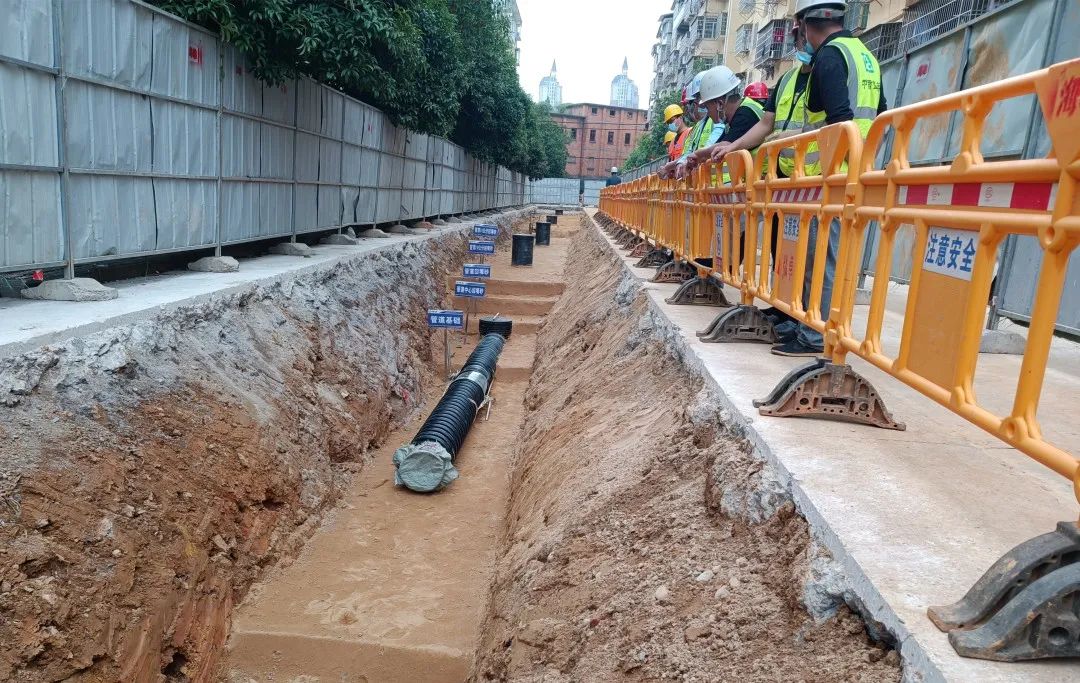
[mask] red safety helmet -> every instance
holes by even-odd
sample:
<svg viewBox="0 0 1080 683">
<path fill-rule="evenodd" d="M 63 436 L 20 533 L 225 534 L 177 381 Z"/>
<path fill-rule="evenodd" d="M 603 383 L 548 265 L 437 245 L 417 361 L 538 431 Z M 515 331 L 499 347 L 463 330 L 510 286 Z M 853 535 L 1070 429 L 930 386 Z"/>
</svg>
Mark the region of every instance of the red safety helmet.
<svg viewBox="0 0 1080 683">
<path fill-rule="evenodd" d="M 747 85 L 744 91 L 744 96 L 754 99 L 761 100 L 766 100 L 769 96 L 767 83 L 761 82 L 754 82 Z"/>
</svg>

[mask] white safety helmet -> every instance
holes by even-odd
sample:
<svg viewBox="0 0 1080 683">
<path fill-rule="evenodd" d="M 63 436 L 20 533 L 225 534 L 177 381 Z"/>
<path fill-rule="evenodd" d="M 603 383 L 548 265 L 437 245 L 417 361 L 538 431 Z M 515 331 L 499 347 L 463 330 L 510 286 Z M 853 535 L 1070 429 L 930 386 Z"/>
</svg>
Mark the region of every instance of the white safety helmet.
<svg viewBox="0 0 1080 683">
<path fill-rule="evenodd" d="M 612 174 L 616 174 L 618 172 L 618 168 L 616 167 L 612 167 L 610 171 Z"/>
<path fill-rule="evenodd" d="M 846 10 L 847 4 L 846 0 L 797 0 L 794 17 L 799 20 L 810 18 L 837 19 L 844 16 Z"/>
<path fill-rule="evenodd" d="M 706 71 L 703 71 L 696 74 L 687 87 L 687 101 L 691 101 L 699 97 L 701 89 L 702 79 Z"/>
<path fill-rule="evenodd" d="M 741 82 L 729 67 L 720 65 L 705 71 L 701 79 L 700 102 L 705 103 L 727 95 L 733 91 L 741 92 Z"/>
</svg>

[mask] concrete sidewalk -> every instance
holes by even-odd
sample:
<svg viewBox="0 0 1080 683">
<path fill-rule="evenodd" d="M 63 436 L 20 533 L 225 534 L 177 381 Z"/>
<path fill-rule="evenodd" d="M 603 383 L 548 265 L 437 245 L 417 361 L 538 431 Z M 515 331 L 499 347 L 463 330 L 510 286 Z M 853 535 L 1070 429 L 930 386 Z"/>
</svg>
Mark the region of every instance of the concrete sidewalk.
<svg viewBox="0 0 1080 683">
<path fill-rule="evenodd" d="M 841 565 L 851 590 L 872 616 L 898 636 L 907 671 L 930 682 L 1059 681 L 1080 679 L 1080 665 L 1066 661 L 1004 664 L 959 657 L 926 615 L 927 607 L 957 601 L 999 556 L 1024 540 L 1053 530 L 1058 521 L 1076 519 L 1077 505 L 1069 482 L 910 388 L 851 355 L 852 366 L 875 385 L 895 419 L 907 423 L 907 431 L 892 431 L 834 421 L 761 417 L 751 400 L 764 397 L 789 370 L 807 361 L 771 355 L 766 344 L 704 344 L 695 337 L 719 312 L 715 307 L 672 306 L 664 302 L 677 286 L 648 283 L 655 270 L 639 268 L 607 239 L 628 270 L 637 277 L 656 312 L 679 329 L 686 359 L 721 396 L 760 454 L 774 466 L 817 535 Z M 1046 379 L 1040 415 L 1047 438 L 1071 453 L 1080 452 L 1080 432 L 1074 407 L 1080 394 L 1080 346 L 1058 340 Z M 994 411 L 1009 411 L 1021 360 L 1020 356 L 980 355 L 976 386 L 979 397 Z M 896 348 L 903 319 L 904 287 L 892 287 L 883 336 L 886 350 Z M 867 307 L 856 308 L 855 332 L 861 332 Z M 729 300 L 738 301 L 737 293 L 729 289 Z"/>
<path fill-rule="evenodd" d="M 399 248 L 402 243 L 436 238 L 447 234 L 468 231 L 477 223 L 490 223 L 501 217 L 515 215 L 519 211 L 511 210 L 494 217 L 479 217 L 474 220 L 437 228 L 425 235 L 393 235 L 389 237 L 361 239 L 358 245 L 319 245 L 312 248 L 312 255 L 308 257 L 269 255 L 242 260 L 240 270 L 232 273 L 212 273 L 188 271 L 175 271 L 153 276 L 107 283 L 120 291 L 117 300 L 91 302 L 43 301 L 0 297 L 0 358 L 12 356 L 49 344 L 89 334 L 118 325 L 136 322 L 178 305 L 188 305 L 204 297 L 244 291 L 259 284 L 331 267 L 336 263 L 383 250 Z"/>
</svg>

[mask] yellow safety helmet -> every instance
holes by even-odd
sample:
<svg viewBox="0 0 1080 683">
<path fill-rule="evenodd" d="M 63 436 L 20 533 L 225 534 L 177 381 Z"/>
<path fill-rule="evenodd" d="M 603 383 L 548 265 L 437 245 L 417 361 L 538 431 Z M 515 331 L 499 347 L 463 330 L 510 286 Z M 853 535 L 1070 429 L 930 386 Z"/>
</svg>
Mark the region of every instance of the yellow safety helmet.
<svg viewBox="0 0 1080 683">
<path fill-rule="evenodd" d="M 677 104 L 671 104 L 666 107 L 664 111 L 664 119 L 665 123 L 670 123 L 675 118 L 684 114 L 682 107 Z"/>
<path fill-rule="evenodd" d="M 664 144 L 668 144 L 676 139 L 676 135 L 673 131 L 668 131 L 665 135 L 663 140 Z"/>
</svg>

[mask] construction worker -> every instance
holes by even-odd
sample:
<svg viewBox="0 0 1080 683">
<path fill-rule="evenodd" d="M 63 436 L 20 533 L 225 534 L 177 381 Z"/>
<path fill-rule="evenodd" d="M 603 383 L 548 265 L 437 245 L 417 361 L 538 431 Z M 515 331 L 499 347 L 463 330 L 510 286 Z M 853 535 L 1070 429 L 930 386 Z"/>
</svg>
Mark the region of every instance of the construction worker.
<svg viewBox="0 0 1080 683">
<path fill-rule="evenodd" d="M 619 176 L 617 167 L 612 167 L 610 170 L 611 175 L 606 179 L 606 186 L 612 186 L 616 185 L 621 184 L 622 180 Z"/>
<path fill-rule="evenodd" d="M 675 147 L 676 137 L 676 133 L 669 130 L 664 134 L 663 143 L 667 150 L 669 161 L 676 158 L 676 151 Z"/>
<path fill-rule="evenodd" d="M 769 92 L 767 84 L 761 81 L 757 81 L 747 85 L 744 91 L 744 96 L 753 99 L 763 106 L 764 106 L 769 98 Z"/>
<path fill-rule="evenodd" d="M 810 75 L 808 79 L 803 131 L 814 131 L 826 125 L 846 121 L 854 121 L 864 139 L 874 118 L 887 107 L 881 84 L 880 67 L 875 57 L 860 40 L 844 29 L 845 0 L 797 0 L 795 14 L 800 33 L 805 37 L 806 51 L 812 54 Z M 791 326 L 780 325 L 776 328 L 783 341 L 772 349 L 774 354 L 787 356 L 814 356 L 824 351 L 822 334 L 801 323 L 793 331 Z M 830 222 L 820 309 L 821 319 L 827 320 L 830 309 L 840 234 L 840 222 L 835 219 Z M 817 239 L 818 223 L 816 217 L 809 222 L 809 243 L 803 291 L 803 304 L 808 304 Z M 807 174 L 821 174 L 818 145 L 812 142 L 807 149 L 805 168 Z"/>
<path fill-rule="evenodd" d="M 686 176 L 690 156 L 703 146 L 713 133 L 715 122 L 707 115 L 707 111 L 700 103 L 699 98 L 701 90 L 702 78 L 706 72 L 698 73 L 687 87 L 685 95 L 686 109 L 690 112 L 690 117 L 695 123 L 685 139 L 682 153 L 678 159 L 665 165 L 661 177 L 669 177 L 673 176 L 680 179 Z"/>
<path fill-rule="evenodd" d="M 669 150 L 669 160 L 673 161 L 681 157 L 685 141 L 690 132 L 691 128 L 687 125 L 684 119 L 684 110 L 679 104 L 671 104 L 666 107 L 664 111 L 665 124 L 668 126 L 668 132 L 672 134 L 674 139 L 674 145 Z"/>
<path fill-rule="evenodd" d="M 727 66 L 718 66 L 706 72 L 702 80 L 700 99 L 707 109 L 709 117 L 718 123 L 724 121 L 724 127 L 714 127 L 714 135 L 698 150 L 694 153 L 694 164 L 708 162 L 717 143 L 737 140 L 753 128 L 763 118 L 763 107 L 754 99 L 740 92 L 740 81 Z M 730 183 L 730 179 L 725 169 L 722 179 L 723 183 Z"/>
<path fill-rule="evenodd" d="M 719 163 L 728 153 L 740 150 L 754 150 L 766 140 L 797 134 L 801 131 L 805 116 L 806 88 L 809 79 L 812 54 L 805 50 L 805 39 L 795 23 L 792 29 L 795 47 L 796 66 L 783 75 L 769 94 L 764 106 L 761 120 L 747 132 L 733 141 L 723 141 L 714 148 L 711 159 Z M 794 149 L 786 149 L 781 152 L 777 165 L 777 176 L 783 178 L 790 177 L 794 171 Z M 773 214 L 770 236 L 771 252 L 775 257 L 779 230 L 779 214 Z M 778 324 L 792 319 L 775 309 L 769 309 L 765 312 Z M 752 86 L 764 84 L 752 84 L 747 87 L 746 95 L 752 97 L 758 93 L 751 91 Z"/>
</svg>

